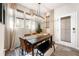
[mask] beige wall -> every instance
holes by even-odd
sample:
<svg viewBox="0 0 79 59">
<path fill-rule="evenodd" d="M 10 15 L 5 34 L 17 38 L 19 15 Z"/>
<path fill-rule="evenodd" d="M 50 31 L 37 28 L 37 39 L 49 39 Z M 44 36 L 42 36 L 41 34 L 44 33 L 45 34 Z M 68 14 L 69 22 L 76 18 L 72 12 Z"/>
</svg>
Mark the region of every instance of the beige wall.
<svg viewBox="0 0 79 59">
<path fill-rule="evenodd" d="M 4 25 L 0 23 L 0 56 L 3 55 L 4 55 L 4 50 L 5 52 L 4 46 L 5 34 L 5 26 Z"/>
<path fill-rule="evenodd" d="M 52 35 L 52 39 L 55 40 L 53 39 L 54 33 L 54 10 L 50 10 L 52 11 L 49 11 L 49 15 L 50 14 L 48 18 L 47 19 L 48 25 L 47 23 L 47 28 L 44 29 L 48 29 L 46 31 Z"/>
<path fill-rule="evenodd" d="M 79 11 L 77 14 L 77 46 L 79 50 Z"/>
<path fill-rule="evenodd" d="M 51 10 L 50 13 L 50 17 L 49 20 L 48 18 L 49 22 L 50 33 L 54 35 L 54 10 Z"/>
</svg>

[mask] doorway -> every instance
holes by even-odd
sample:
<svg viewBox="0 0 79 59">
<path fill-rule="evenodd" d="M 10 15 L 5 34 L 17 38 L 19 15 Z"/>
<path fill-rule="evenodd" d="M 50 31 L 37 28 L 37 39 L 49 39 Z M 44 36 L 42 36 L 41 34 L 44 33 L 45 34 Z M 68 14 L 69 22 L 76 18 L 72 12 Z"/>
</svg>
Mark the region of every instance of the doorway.
<svg viewBox="0 0 79 59">
<path fill-rule="evenodd" d="M 71 17 L 69 16 L 65 16 L 67 17 L 62 17 L 61 20 L 61 41 L 62 41 L 66 42 L 71 43 Z"/>
</svg>

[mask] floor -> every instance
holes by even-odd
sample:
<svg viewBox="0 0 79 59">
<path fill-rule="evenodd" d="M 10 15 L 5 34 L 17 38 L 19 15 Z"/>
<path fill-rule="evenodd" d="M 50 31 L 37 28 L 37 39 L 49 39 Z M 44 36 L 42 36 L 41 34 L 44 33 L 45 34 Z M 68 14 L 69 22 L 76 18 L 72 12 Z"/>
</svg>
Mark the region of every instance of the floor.
<svg viewBox="0 0 79 59">
<path fill-rule="evenodd" d="M 56 49 L 55 53 L 52 53 L 51 56 L 79 56 L 79 51 L 75 49 L 67 47 L 62 45 L 57 44 L 55 45 Z M 24 56 L 19 52 L 21 52 L 19 48 L 14 51 L 9 52 L 5 55 L 8 56 Z M 25 56 L 30 56 L 32 54 L 30 53 L 28 54 L 24 52 L 24 53 L 28 55 Z M 36 48 L 35 51 L 36 52 Z M 36 54 L 37 53 L 35 53 L 35 54 Z"/>
<path fill-rule="evenodd" d="M 75 49 L 65 46 L 61 45 L 56 45 L 56 49 L 55 53 L 52 53 L 51 56 L 79 56 L 79 51 Z"/>
</svg>

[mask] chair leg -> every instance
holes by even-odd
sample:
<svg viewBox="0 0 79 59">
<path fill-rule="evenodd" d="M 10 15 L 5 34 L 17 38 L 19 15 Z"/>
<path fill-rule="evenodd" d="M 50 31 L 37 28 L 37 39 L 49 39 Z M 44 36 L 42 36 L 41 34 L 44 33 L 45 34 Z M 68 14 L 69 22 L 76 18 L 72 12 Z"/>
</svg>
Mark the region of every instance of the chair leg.
<svg viewBox="0 0 79 59">
<path fill-rule="evenodd" d="M 25 50 L 21 49 L 21 54 L 24 55 L 24 51 Z"/>
<path fill-rule="evenodd" d="M 54 51 L 55 53 L 55 45 L 53 45 Z"/>
<path fill-rule="evenodd" d="M 21 47 L 19 50 L 19 56 L 23 55 L 22 54 Z"/>
<path fill-rule="evenodd" d="M 38 53 L 40 56 L 44 56 L 44 54 L 39 53 L 38 50 L 37 51 L 36 56 L 38 56 Z"/>
<path fill-rule="evenodd" d="M 37 57 L 38 55 L 38 49 L 36 55 Z"/>
<path fill-rule="evenodd" d="M 55 43 L 56 42 L 52 41 L 53 49 L 54 47 L 54 53 L 55 51 Z"/>
</svg>

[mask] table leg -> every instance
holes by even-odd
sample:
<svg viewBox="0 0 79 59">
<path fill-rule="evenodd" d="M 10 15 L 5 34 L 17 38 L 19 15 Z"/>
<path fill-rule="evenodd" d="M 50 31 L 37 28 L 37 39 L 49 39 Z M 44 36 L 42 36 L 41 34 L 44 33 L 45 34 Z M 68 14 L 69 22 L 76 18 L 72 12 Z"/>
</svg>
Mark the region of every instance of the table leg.
<svg viewBox="0 0 79 59">
<path fill-rule="evenodd" d="M 51 43 L 51 49 L 52 47 L 52 36 L 50 37 Z"/>
<path fill-rule="evenodd" d="M 24 49 L 20 49 L 22 50 L 22 55 L 24 55 L 23 50 Z"/>
<path fill-rule="evenodd" d="M 32 47 L 32 56 L 34 56 L 34 47 Z"/>
</svg>

